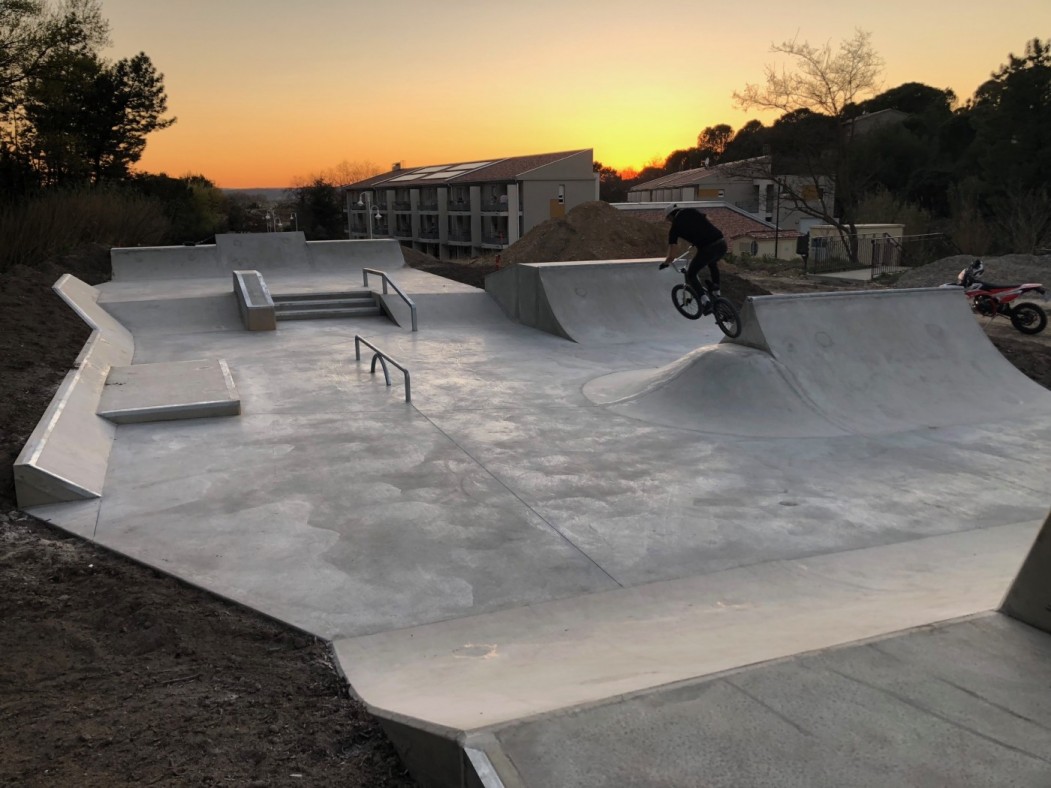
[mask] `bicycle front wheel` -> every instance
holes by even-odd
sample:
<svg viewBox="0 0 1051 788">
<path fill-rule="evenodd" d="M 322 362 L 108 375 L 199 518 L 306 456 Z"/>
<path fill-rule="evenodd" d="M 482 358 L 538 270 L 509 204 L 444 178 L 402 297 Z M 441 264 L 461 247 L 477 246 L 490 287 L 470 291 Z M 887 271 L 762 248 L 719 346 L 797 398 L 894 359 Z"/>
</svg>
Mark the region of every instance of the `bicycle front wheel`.
<svg viewBox="0 0 1051 788">
<path fill-rule="evenodd" d="M 697 297 L 692 288 L 684 284 L 679 284 L 674 287 L 671 292 L 673 303 L 680 314 L 689 319 L 694 320 L 700 318 L 702 313 L 700 300 Z"/>
<path fill-rule="evenodd" d="M 735 306 L 726 298 L 719 297 L 715 299 L 713 309 L 715 319 L 718 326 L 727 337 L 734 338 L 740 335 L 742 329 L 740 316 Z"/>
</svg>

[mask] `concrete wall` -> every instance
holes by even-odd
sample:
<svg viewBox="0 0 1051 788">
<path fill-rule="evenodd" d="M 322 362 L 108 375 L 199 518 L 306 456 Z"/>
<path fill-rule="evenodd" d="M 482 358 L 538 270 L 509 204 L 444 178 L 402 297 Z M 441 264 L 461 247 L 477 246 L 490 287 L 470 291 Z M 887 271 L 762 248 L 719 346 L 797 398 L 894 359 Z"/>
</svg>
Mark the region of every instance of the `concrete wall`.
<svg viewBox="0 0 1051 788">
<path fill-rule="evenodd" d="M 110 250 L 114 281 L 157 280 L 196 278 L 229 278 L 234 270 L 256 270 L 264 276 L 301 273 L 338 272 L 354 272 L 366 267 L 389 269 L 404 266 L 404 260 L 398 243 L 392 239 L 321 241 L 306 241 L 302 232 L 226 234 L 218 236 L 216 245 L 189 247 L 184 246 L 119 248 Z"/>
<path fill-rule="evenodd" d="M 14 467 L 16 495 L 20 507 L 89 499 L 101 496 L 116 426 L 96 413 L 111 366 L 130 365 L 134 352 L 134 341 L 131 334 L 97 304 L 99 290 L 67 274 L 59 279 L 53 288 L 93 330 L 85 347 L 53 398 L 47 410 L 17 458 Z"/>
<path fill-rule="evenodd" d="M 537 168 L 520 176 L 523 213 L 523 234 L 542 222 L 552 218 L 552 201 L 557 201 L 561 192 L 563 199 L 561 205 L 563 214 L 579 204 L 597 199 L 598 177 L 593 171 L 593 156 L 590 150 L 569 156 L 565 159 Z"/>
</svg>

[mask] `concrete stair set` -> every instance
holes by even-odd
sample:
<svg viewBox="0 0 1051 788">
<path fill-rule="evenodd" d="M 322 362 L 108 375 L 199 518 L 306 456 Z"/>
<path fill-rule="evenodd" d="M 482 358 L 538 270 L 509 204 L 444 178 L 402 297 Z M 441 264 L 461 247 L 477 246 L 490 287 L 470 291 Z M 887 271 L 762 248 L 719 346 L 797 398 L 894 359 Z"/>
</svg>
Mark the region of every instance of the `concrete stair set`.
<svg viewBox="0 0 1051 788">
<path fill-rule="evenodd" d="M 376 302 L 370 290 L 350 290 L 352 291 L 321 294 L 304 293 L 300 294 L 276 294 L 272 296 L 277 321 L 342 318 L 356 318 L 370 316 L 381 316 L 383 312 Z"/>
</svg>

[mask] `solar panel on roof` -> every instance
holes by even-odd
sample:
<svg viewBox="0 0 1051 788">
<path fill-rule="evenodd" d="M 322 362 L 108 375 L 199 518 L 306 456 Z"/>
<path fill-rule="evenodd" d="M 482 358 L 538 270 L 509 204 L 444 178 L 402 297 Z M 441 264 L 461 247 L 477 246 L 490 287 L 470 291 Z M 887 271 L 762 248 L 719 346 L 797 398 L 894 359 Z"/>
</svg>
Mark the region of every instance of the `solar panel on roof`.
<svg viewBox="0 0 1051 788">
<path fill-rule="evenodd" d="M 445 165 L 439 165 L 437 166 L 431 166 L 418 169 L 415 173 L 421 173 L 434 172 L 439 170 L 444 169 Z"/>
<path fill-rule="evenodd" d="M 443 179 L 448 177 L 448 173 L 443 171 L 444 172 L 438 172 L 427 174 L 422 176 L 422 179 Z"/>
<path fill-rule="evenodd" d="M 390 180 L 393 182 L 400 181 L 414 180 L 417 179 L 418 175 L 414 174 L 410 174 L 408 175 L 404 175 L 396 177 Z"/>
</svg>

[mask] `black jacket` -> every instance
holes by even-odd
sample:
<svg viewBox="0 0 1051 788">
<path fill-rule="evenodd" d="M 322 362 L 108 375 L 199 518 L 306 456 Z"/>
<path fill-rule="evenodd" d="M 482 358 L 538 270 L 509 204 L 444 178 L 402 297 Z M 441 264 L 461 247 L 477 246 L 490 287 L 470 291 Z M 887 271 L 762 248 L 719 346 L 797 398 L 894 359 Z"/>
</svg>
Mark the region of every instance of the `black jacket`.
<svg viewBox="0 0 1051 788">
<path fill-rule="evenodd" d="M 668 238 L 669 246 L 674 244 L 681 238 L 699 249 L 724 238 L 722 232 L 711 223 L 703 213 L 693 208 L 683 208 L 676 213 L 672 221 Z"/>
</svg>

